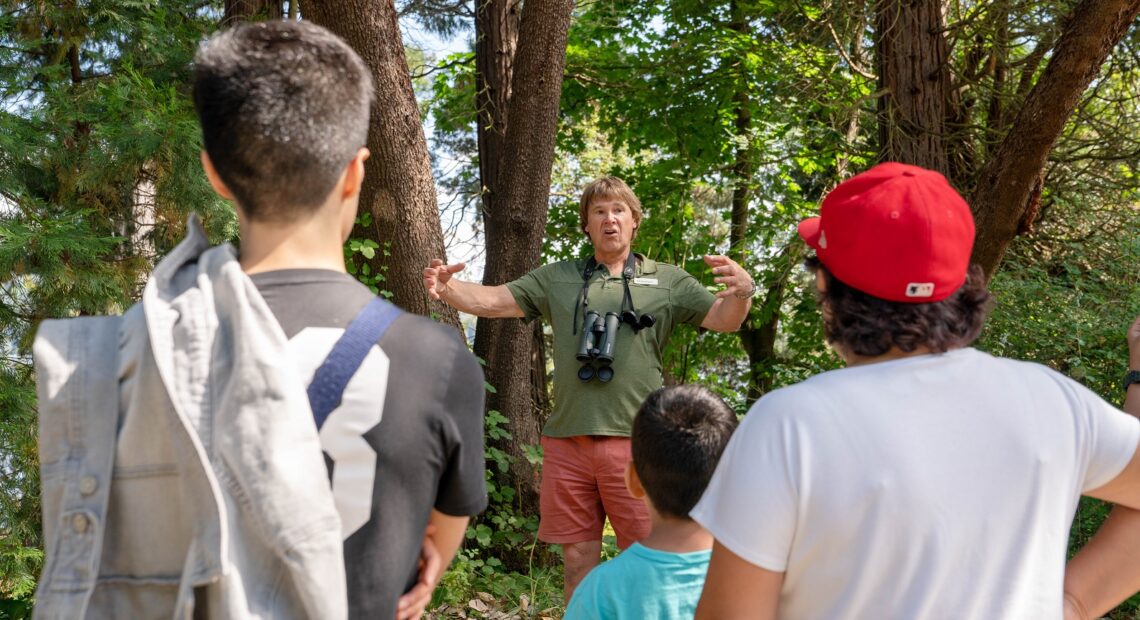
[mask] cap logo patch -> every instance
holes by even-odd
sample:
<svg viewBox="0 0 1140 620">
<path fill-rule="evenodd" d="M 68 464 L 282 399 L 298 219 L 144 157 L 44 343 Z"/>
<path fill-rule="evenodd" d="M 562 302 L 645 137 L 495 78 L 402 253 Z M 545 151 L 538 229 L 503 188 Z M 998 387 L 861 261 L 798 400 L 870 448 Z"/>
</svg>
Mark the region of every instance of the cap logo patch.
<svg viewBox="0 0 1140 620">
<path fill-rule="evenodd" d="M 825 232 L 821 230 L 818 242 L 820 249 L 827 249 L 827 242 Z"/>
<path fill-rule="evenodd" d="M 909 283 L 906 288 L 906 296 L 913 298 L 928 298 L 933 296 L 935 285 L 934 283 Z"/>
</svg>

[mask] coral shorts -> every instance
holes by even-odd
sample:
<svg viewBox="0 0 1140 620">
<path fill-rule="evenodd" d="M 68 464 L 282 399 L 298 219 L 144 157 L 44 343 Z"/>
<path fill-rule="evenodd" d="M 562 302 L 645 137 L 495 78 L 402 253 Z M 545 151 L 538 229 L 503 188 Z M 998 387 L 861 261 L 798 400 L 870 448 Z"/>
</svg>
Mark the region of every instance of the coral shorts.
<svg viewBox="0 0 1140 620">
<path fill-rule="evenodd" d="M 557 438 L 542 436 L 541 441 L 544 453 L 541 487 L 539 538 L 548 543 L 565 544 L 601 540 L 607 515 L 615 531 L 619 548 L 623 549 L 647 536 L 650 530 L 650 517 L 645 502 L 630 495 L 624 480 L 625 469 L 631 458 L 630 439 L 625 437 L 587 436 Z"/>
</svg>

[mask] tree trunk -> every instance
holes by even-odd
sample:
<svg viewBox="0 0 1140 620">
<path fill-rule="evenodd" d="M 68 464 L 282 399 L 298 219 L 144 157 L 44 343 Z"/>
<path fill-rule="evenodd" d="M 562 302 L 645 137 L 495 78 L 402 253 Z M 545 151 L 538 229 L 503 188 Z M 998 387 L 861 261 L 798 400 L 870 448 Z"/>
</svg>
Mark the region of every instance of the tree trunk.
<svg viewBox="0 0 1140 620">
<path fill-rule="evenodd" d="M 498 175 L 507 132 L 512 71 L 518 39 L 520 0 L 479 0 L 475 19 L 476 101 L 478 120 L 477 132 L 480 180 L 482 185 L 481 195 L 485 214 L 496 213 L 502 190 L 498 186 Z M 490 253 L 495 248 L 487 248 Z"/>
<path fill-rule="evenodd" d="M 1012 122 L 1006 135 L 982 170 L 971 202 L 977 223 L 977 233 L 972 260 L 981 265 L 988 278 L 994 273 L 1005 251 L 1027 214 L 1027 207 L 1050 150 L 1076 106 L 1082 93 L 1096 76 L 1109 53 L 1124 36 L 1140 12 L 1140 0 L 1084 0 L 1075 7 L 1044 72 L 1029 94 Z"/>
<path fill-rule="evenodd" d="M 1005 104 L 1007 95 L 1007 71 L 1010 29 L 1009 25 L 1010 7 L 1009 0 L 999 0 L 994 7 L 997 21 L 990 59 L 992 66 L 992 85 L 986 119 L 986 143 L 987 151 L 1005 130 Z"/>
<path fill-rule="evenodd" d="M 874 6 L 877 26 L 877 68 L 881 89 L 886 93 L 878 100 L 880 159 L 918 165 L 950 175 L 945 122 L 950 111 L 949 47 L 944 35 L 945 28 L 941 0 L 878 0 Z"/>
<path fill-rule="evenodd" d="M 371 116 L 367 144 L 371 152 L 359 203 L 373 215 L 372 230 L 355 230 L 353 235 L 364 234 L 375 239 L 389 254 L 378 253 L 379 267 L 387 273 L 384 288 L 392 293 L 392 301 L 405 310 L 423 315 L 437 315 L 442 321 L 459 329 L 458 315 L 455 310 L 440 302 L 432 302 L 423 287 L 422 272 L 432 259 L 446 256 L 426 140 L 413 90 L 393 0 L 314 0 L 306 3 L 306 17 L 330 30 L 345 40 L 361 56 L 372 73 L 376 94 Z"/>
<path fill-rule="evenodd" d="M 487 253 L 483 284 L 498 285 L 519 277 L 538 265 L 544 236 L 567 37 L 573 3 L 569 0 L 528 0 L 518 24 L 517 49 L 512 61 L 509 54 L 517 4 L 493 0 L 482 4 L 477 20 L 477 68 L 479 72 L 480 154 Z M 540 422 L 535 410 L 531 376 L 540 373 L 531 348 L 537 334 L 519 320 L 479 319 L 474 351 L 486 360 L 487 376 L 498 392 L 489 395 L 488 408 L 499 410 L 508 418 L 513 439 L 500 447 L 513 457 L 508 481 L 517 491 L 520 510 L 529 515 L 538 513 L 538 477 L 525 457 L 524 446 L 539 444 Z M 509 564 L 526 561 L 521 558 L 503 558 Z M 545 381 L 545 367 L 539 376 Z"/>
<path fill-rule="evenodd" d="M 860 119 L 862 112 L 862 102 L 855 105 L 851 111 L 844 128 L 844 149 L 837 158 L 836 167 L 836 178 L 845 179 L 850 173 L 850 156 L 855 150 L 860 131 Z M 855 25 L 851 38 L 849 56 L 853 65 L 864 66 L 865 56 L 865 39 L 864 35 L 867 15 L 865 2 L 859 1 L 855 8 Z M 842 43 L 837 41 L 837 46 Z"/>
<path fill-rule="evenodd" d="M 224 0 L 224 14 L 222 22 L 223 27 L 229 26 L 236 22 L 248 20 L 252 18 L 269 19 L 281 19 L 284 15 L 281 0 Z"/>
<path fill-rule="evenodd" d="M 731 179 L 733 186 L 730 220 L 730 238 L 729 253 L 734 260 L 743 265 L 747 264 L 747 248 L 746 237 L 750 222 L 748 208 L 753 196 L 754 176 L 756 172 L 754 149 L 750 139 L 752 127 L 751 100 L 747 89 L 741 87 L 733 96 L 735 119 L 735 133 L 737 140 Z M 774 339 L 779 318 L 778 311 L 763 319 L 757 316 L 761 304 L 756 304 L 738 332 L 742 346 L 748 356 L 750 373 L 746 399 L 750 404 L 761 396 L 770 384 L 767 371 L 771 366 L 774 356 Z M 728 27 L 744 36 L 752 36 L 749 21 L 736 0 L 730 2 L 731 21 Z"/>
</svg>

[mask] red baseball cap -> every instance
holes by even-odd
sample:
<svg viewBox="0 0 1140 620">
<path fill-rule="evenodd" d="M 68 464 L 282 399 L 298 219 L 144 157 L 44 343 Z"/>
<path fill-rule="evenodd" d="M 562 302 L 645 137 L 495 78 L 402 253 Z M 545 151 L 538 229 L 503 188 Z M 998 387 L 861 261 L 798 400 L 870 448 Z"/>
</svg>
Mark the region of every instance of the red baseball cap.
<svg viewBox="0 0 1140 620">
<path fill-rule="evenodd" d="M 819 259 L 831 274 L 847 285 L 878 298 L 896 302 L 925 303 L 941 301 L 959 289 L 965 281 L 975 235 L 974 221 L 969 206 L 940 173 L 915 166 L 888 161 L 842 182 L 823 199 L 819 216 L 802 221 L 798 228 L 799 235 L 816 251 Z"/>
</svg>

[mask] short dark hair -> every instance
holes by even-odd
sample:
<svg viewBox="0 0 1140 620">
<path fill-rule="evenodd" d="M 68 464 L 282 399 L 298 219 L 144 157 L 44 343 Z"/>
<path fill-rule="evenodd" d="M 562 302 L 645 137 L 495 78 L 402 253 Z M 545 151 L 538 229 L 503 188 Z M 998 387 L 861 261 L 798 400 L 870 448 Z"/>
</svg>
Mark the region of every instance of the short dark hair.
<svg viewBox="0 0 1140 620">
<path fill-rule="evenodd" d="M 970 345 L 980 334 L 992 304 L 982 269 L 977 265 L 970 266 L 965 282 L 958 290 L 942 301 L 927 303 L 908 303 L 883 300 L 848 286 L 833 275 L 814 256 L 807 259 L 805 266 L 819 277 L 825 277 L 826 291 L 816 294 L 823 316 L 824 332 L 828 341 L 856 355 L 873 357 L 887 353 L 893 346 L 905 352 L 912 352 L 922 345 L 937 353 Z"/>
<path fill-rule="evenodd" d="M 655 509 L 662 515 L 687 519 L 690 511 L 704 492 L 737 422 L 736 416 L 724 401 L 704 387 L 690 384 L 660 388 L 650 394 L 643 403 L 634 420 L 631 439 L 633 464 L 640 481 Z"/>
<path fill-rule="evenodd" d="M 319 206 L 332 190 L 348 163 L 366 142 L 372 93 L 371 75 L 358 55 L 343 41 L 325 29 L 308 22 L 278 20 L 240 24 L 210 38 L 199 48 L 194 61 L 194 103 L 203 131 L 204 146 L 218 174 L 248 218 L 258 220 L 291 221 L 306 210 Z"/>
</svg>

